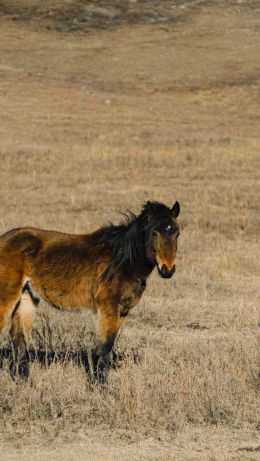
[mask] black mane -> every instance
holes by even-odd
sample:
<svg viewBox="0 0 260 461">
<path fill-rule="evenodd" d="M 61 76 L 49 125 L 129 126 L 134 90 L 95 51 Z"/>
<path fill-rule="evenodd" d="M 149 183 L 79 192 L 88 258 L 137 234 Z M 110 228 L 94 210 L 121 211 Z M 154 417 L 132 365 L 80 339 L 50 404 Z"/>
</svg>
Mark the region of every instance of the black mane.
<svg viewBox="0 0 260 461">
<path fill-rule="evenodd" d="M 154 228 L 170 216 L 171 212 L 170 208 L 163 204 L 158 202 L 147 202 L 143 207 L 140 214 L 136 215 L 131 212 L 124 214 L 124 220 L 118 225 L 110 224 L 101 228 L 99 235 L 95 243 L 107 245 L 112 249 L 112 254 L 110 262 L 106 270 L 102 276 L 102 279 L 108 278 L 111 281 L 115 272 L 123 266 L 130 267 L 140 261 L 152 270 L 155 264 L 153 259 L 147 259 L 147 246 L 152 245 L 152 236 Z"/>
</svg>

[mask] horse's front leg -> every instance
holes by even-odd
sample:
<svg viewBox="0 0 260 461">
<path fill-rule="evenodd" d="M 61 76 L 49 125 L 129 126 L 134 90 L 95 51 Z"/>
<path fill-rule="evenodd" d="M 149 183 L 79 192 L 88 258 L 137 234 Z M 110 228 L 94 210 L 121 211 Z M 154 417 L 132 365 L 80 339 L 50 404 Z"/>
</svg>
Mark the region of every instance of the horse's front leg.
<svg viewBox="0 0 260 461">
<path fill-rule="evenodd" d="M 98 310 L 98 341 L 97 346 L 94 352 L 93 363 L 93 368 L 94 380 L 102 384 L 105 384 L 107 380 L 107 376 L 110 365 L 110 354 L 112 350 L 118 331 L 124 319 L 120 315 L 120 310 L 112 306 L 103 306 L 101 305 Z"/>
</svg>

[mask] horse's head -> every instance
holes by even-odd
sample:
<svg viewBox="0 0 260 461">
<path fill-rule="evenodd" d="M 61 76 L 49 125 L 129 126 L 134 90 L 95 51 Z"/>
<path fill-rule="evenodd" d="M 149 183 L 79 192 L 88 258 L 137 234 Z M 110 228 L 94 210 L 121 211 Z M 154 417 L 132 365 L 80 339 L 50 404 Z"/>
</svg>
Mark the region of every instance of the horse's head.
<svg viewBox="0 0 260 461">
<path fill-rule="evenodd" d="M 154 262 L 157 266 L 159 274 L 164 278 L 171 278 L 175 272 L 176 266 L 177 241 L 179 234 L 179 227 L 177 220 L 180 210 L 180 204 L 176 201 L 172 208 L 169 208 L 163 204 L 147 202 L 146 208 L 148 213 L 148 220 L 150 232 L 148 243 L 148 256 L 154 260 Z"/>
</svg>

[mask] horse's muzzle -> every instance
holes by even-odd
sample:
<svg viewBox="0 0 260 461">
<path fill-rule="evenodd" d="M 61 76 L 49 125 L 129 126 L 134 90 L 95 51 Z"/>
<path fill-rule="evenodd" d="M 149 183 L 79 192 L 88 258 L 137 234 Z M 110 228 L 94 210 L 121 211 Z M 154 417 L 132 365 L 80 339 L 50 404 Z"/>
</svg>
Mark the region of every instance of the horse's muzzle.
<svg viewBox="0 0 260 461">
<path fill-rule="evenodd" d="M 162 278 L 170 278 L 172 277 L 176 270 L 176 265 L 175 265 L 170 269 L 169 270 L 165 264 L 164 263 L 160 269 L 158 266 L 158 270 Z"/>
</svg>

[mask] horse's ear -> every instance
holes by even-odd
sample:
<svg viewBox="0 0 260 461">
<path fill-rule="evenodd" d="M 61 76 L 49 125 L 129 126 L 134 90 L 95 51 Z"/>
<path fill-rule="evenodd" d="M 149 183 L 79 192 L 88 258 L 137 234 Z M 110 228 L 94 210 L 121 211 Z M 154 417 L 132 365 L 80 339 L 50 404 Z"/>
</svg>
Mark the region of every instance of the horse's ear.
<svg viewBox="0 0 260 461">
<path fill-rule="evenodd" d="M 174 218 L 177 218 L 180 212 L 180 205 L 178 201 L 176 201 L 173 206 L 171 210 L 172 214 Z"/>
</svg>

